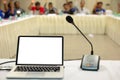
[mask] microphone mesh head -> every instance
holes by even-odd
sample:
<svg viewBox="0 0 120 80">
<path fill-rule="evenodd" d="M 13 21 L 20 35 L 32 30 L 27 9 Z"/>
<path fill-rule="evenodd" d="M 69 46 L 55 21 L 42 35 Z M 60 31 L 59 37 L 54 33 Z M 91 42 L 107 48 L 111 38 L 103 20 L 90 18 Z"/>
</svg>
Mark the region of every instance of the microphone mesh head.
<svg viewBox="0 0 120 80">
<path fill-rule="evenodd" d="M 67 16 L 66 19 L 67 22 L 72 23 L 73 23 L 73 18 L 71 16 Z"/>
</svg>

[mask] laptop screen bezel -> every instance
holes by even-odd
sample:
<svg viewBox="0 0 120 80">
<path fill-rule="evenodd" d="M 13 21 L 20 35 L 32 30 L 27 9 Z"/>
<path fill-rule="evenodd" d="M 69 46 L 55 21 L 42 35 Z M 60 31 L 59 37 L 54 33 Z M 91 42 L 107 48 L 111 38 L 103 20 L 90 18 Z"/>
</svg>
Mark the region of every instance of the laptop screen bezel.
<svg viewBox="0 0 120 80">
<path fill-rule="evenodd" d="M 48 66 L 52 65 L 50 66 L 63 66 L 64 53 L 64 37 L 62 36 L 18 36 L 17 48 L 16 55 L 16 65 L 37 65 Z M 51 37 L 56 38 L 62 38 L 62 64 L 18 64 L 18 60 L 19 48 L 20 38 L 23 37 L 49 37 L 53 38 Z"/>
</svg>

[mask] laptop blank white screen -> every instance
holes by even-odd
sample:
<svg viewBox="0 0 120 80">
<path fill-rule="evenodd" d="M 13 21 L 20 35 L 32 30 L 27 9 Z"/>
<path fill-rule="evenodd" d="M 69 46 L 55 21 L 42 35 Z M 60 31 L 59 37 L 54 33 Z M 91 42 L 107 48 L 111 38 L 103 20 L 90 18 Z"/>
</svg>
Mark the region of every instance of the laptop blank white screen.
<svg viewBox="0 0 120 80">
<path fill-rule="evenodd" d="M 48 65 L 52 64 L 56 64 L 57 66 L 57 64 L 62 65 L 62 37 L 20 37 L 19 40 L 17 60 L 17 64 L 43 64 L 47 65 L 48 63 Z"/>
</svg>

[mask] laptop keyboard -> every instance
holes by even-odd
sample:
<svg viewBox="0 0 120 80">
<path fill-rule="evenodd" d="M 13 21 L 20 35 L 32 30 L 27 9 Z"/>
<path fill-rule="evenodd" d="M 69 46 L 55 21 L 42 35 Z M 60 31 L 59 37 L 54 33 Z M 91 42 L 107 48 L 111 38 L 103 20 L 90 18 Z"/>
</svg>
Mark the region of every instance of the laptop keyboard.
<svg viewBox="0 0 120 80">
<path fill-rule="evenodd" d="M 15 72 L 59 72 L 60 71 L 60 67 L 56 66 L 48 67 L 50 66 L 44 67 L 46 66 L 17 66 L 17 69 L 16 67 Z"/>
</svg>

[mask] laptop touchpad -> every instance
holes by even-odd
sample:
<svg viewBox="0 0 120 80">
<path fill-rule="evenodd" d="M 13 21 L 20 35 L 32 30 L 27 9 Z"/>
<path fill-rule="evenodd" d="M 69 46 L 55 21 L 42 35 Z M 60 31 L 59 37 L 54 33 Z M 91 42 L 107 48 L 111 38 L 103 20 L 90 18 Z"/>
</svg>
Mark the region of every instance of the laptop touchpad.
<svg viewBox="0 0 120 80">
<path fill-rule="evenodd" d="M 46 74 L 43 72 L 32 72 L 34 73 L 30 72 L 32 73 L 27 73 L 26 76 L 44 76 Z"/>
</svg>

